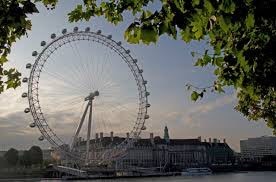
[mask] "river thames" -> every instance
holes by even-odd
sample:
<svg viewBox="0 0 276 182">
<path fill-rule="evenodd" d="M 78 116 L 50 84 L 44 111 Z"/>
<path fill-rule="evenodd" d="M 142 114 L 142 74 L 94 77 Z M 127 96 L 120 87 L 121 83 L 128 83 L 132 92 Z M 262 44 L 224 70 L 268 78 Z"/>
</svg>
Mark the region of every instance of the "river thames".
<svg viewBox="0 0 276 182">
<path fill-rule="evenodd" d="M 86 182 L 90 181 L 97 182 L 145 182 L 275 182 L 276 180 L 276 171 L 274 172 L 255 172 L 235 173 L 219 174 L 207 176 L 200 176 L 186 177 L 182 176 L 170 177 L 162 177 L 146 178 L 126 179 L 101 180 L 83 180 L 80 182 Z M 53 182 L 59 182 L 62 180 L 42 180 L 42 182 L 50 181 Z"/>
</svg>

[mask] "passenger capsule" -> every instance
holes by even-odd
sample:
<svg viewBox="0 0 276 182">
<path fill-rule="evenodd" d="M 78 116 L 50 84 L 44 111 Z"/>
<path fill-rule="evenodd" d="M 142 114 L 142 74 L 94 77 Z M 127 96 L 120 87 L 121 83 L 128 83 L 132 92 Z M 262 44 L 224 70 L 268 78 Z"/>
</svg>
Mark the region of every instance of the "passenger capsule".
<svg viewBox="0 0 276 182">
<path fill-rule="evenodd" d="M 107 38 L 110 39 L 112 38 L 112 35 L 108 35 Z"/>
<path fill-rule="evenodd" d="M 31 112 L 30 111 L 30 108 L 25 108 L 24 112 L 27 113 Z"/>
<path fill-rule="evenodd" d="M 43 141 L 44 140 L 44 136 L 40 136 L 38 139 L 39 141 Z"/>
<path fill-rule="evenodd" d="M 56 38 L 56 34 L 54 33 L 52 34 L 51 35 L 51 39 L 55 39 Z"/>
<path fill-rule="evenodd" d="M 22 79 L 23 84 L 24 83 L 28 82 L 28 78 L 26 77 Z"/>
<path fill-rule="evenodd" d="M 117 44 L 118 45 L 120 46 L 122 43 L 121 41 L 118 41 Z"/>
<path fill-rule="evenodd" d="M 23 93 L 22 94 L 22 98 L 26 98 L 27 97 L 27 93 L 25 92 Z"/>
<path fill-rule="evenodd" d="M 146 107 L 150 107 L 151 106 L 148 102 L 146 105 Z"/>
<path fill-rule="evenodd" d="M 141 130 L 146 130 L 146 126 L 142 126 Z"/>
<path fill-rule="evenodd" d="M 76 33 L 77 31 L 78 33 L 78 27 L 74 27 L 73 31 Z"/>
<path fill-rule="evenodd" d="M 133 62 L 136 63 L 139 61 L 137 59 L 133 59 Z"/>
<path fill-rule="evenodd" d="M 85 32 L 90 32 L 90 27 L 87 27 L 85 30 Z"/>
<path fill-rule="evenodd" d="M 28 125 L 32 128 L 33 128 L 37 125 L 35 123 L 31 123 Z"/>
<path fill-rule="evenodd" d="M 31 63 L 27 63 L 26 65 L 26 69 L 30 69 L 32 66 L 32 64 Z"/>
<path fill-rule="evenodd" d="M 146 92 L 146 96 L 149 96 L 151 94 L 148 92 Z"/>
<path fill-rule="evenodd" d="M 67 29 L 63 29 L 62 32 L 62 34 L 66 34 L 67 33 Z"/>
<path fill-rule="evenodd" d="M 143 69 L 139 69 L 139 73 L 143 73 Z"/>
<path fill-rule="evenodd" d="M 144 119 L 149 119 L 149 115 L 145 115 Z"/>
<path fill-rule="evenodd" d="M 101 34 L 101 30 L 99 30 L 95 33 L 100 34 Z"/>
<path fill-rule="evenodd" d="M 37 51 L 33 51 L 32 54 L 32 56 L 37 56 L 38 54 L 38 52 Z"/>
<path fill-rule="evenodd" d="M 45 40 L 44 42 L 43 40 L 40 45 L 43 46 L 47 45 L 46 44 Z"/>
<path fill-rule="evenodd" d="M 130 52 L 130 50 L 126 50 L 126 53 L 129 54 Z"/>
</svg>

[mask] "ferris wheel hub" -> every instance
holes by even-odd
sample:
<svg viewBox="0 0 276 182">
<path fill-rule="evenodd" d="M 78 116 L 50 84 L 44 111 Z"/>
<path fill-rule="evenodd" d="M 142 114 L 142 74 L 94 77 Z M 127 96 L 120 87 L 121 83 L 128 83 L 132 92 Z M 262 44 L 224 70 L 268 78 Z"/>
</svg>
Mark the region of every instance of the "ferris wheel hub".
<svg viewBox="0 0 276 182">
<path fill-rule="evenodd" d="M 85 99 L 85 101 L 89 101 L 87 100 L 92 101 L 93 100 L 95 96 L 99 96 L 99 91 L 97 90 L 95 91 L 90 93 Z"/>
</svg>

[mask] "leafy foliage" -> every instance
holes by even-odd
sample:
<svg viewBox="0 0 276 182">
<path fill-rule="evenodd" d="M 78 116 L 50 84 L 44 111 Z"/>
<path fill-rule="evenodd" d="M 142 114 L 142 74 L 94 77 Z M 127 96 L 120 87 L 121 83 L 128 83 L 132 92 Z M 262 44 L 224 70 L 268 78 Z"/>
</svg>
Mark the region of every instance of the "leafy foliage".
<svg viewBox="0 0 276 182">
<path fill-rule="evenodd" d="M 166 34 L 175 39 L 180 38 L 187 43 L 193 40 L 207 40 L 212 48 L 211 50 L 207 50 L 198 59 L 194 66 L 205 66 L 210 64 L 215 67 L 214 73 L 217 78 L 210 87 L 202 88 L 198 88 L 188 84 L 189 87 L 194 89 L 191 95 L 191 99 L 195 101 L 202 97 L 207 90 L 218 92 L 224 92 L 225 86 L 233 86 L 237 91 L 238 102 L 236 109 L 245 115 L 248 119 L 253 120 L 264 119 L 269 127 L 276 129 L 276 83 L 275 79 L 276 73 L 275 53 L 272 52 L 276 42 L 276 32 L 275 1 L 271 0 L 192 0 L 160 0 L 161 8 L 159 9 L 150 11 L 148 7 L 154 0 L 131 0 L 127 1 L 121 0 L 104 1 L 88 0 L 84 0 L 82 5 L 78 5 L 69 15 L 69 21 L 89 20 L 92 16 L 104 16 L 107 20 L 115 25 L 122 21 L 124 12 L 131 12 L 135 18 L 134 22 L 129 25 L 125 32 L 125 38 L 128 42 L 137 44 L 142 43 L 147 44 L 156 43 L 161 35 Z"/>
<path fill-rule="evenodd" d="M 74 22 L 84 20 L 89 20 L 95 16 L 102 16 L 108 21 L 116 25 L 123 20 L 125 12 L 130 12 L 135 17 L 134 22 L 129 25 L 124 34 L 125 38 L 128 42 L 137 44 L 140 43 L 148 44 L 157 42 L 160 36 L 165 34 L 175 39 L 179 38 L 188 43 L 192 40 L 206 40 L 210 43 L 211 50 L 207 50 L 197 58 L 195 65 L 203 67 L 207 65 L 213 65 L 215 69 L 216 80 L 209 87 L 203 88 L 199 88 L 189 84 L 188 87 L 193 89 L 191 97 L 195 101 L 202 97 L 206 91 L 224 92 L 224 88 L 228 86 L 234 87 L 237 91 L 238 102 L 236 109 L 245 115 L 248 119 L 253 120 L 264 119 L 268 126 L 274 129 L 276 135 L 276 83 L 275 78 L 276 67 L 275 54 L 272 49 L 276 42 L 276 15 L 274 11 L 276 7 L 276 0 L 161 0 L 157 2 L 162 6 L 154 9 L 149 7 L 154 0 L 115 0 L 107 1 L 83 0 L 82 4 L 77 5 L 75 9 L 69 13 L 69 21 Z M 41 2 L 49 9 L 53 9 L 59 0 L 0 0 L 0 32 L 0 93 L 4 90 L 10 88 L 14 88 L 20 85 L 20 74 L 15 69 L 9 70 L 4 70 L 3 65 L 7 59 L 12 43 L 25 34 L 31 28 L 31 24 L 27 17 L 28 14 L 38 12 L 34 3 Z"/>
<path fill-rule="evenodd" d="M 8 165 L 13 166 L 15 166 L 17 164 L 18 160 L 18 151 L 16 149 L 12 148 L 8 150 L 4 155 L 4 159 L 7 161 Z"/>
<path fill-rule="evenodd" d="M 28 15 L 35 13 L 38 13 L 35 3 L 41 1 L 41 0 L 37 0 L 33 1 L 29 0 L 0 0 L 0 59 L 0 93 L 7 89 L 19 87 L 21 83 L 20 80 L 21 72 L 20 74 L 16 69 L 12 68 L 7 69 L 3 65 L 8 61 L 7 56 L 11 51 L 11 47 L 14 42 L 24 35 L 27 35 L 27 31 L 30 30 L 32 25 L 30 20 L 28 19 Z M 51 5 L 53 9 L 57 1 L 58 0 L 42 0 L 45 5 Z"/>
<path fill-rule="evenodd" d="M 19 161 L 20 165 L 26 167 L 30 167 L 32 165 L 31 156 L 29 151 L 24 151 L 22 156 L 19 157 Z"/>
<path fill-rule="evenodd" d="M 43 154 L 41 148 L 37 146 L 32 146 L 29 150 L 29 152 L 28 150 L 30 156 L 30 160 L 32 164 L 42 164 L 43 160 Z"/>
</svg>

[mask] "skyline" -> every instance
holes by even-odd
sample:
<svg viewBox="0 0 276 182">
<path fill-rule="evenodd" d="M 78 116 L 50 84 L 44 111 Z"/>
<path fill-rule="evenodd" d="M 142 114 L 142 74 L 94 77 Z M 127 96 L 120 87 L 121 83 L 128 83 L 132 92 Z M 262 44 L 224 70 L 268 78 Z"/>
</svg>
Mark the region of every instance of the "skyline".
<svg viewBox="0 0 276 182">
<path fill-rule="evenodd" d="M 22 72 L 22 77 L 27 76 L 25 68 L 26 63 L 34 61 L 31 55 L 31 51 L 41 49 L 39 43 L 43 40 L 49 42 L 51 33 L 61 34 L 62 27 L 72 30 L 74 26 L 79 26 L 81 30 L 88 26 L 94 31 L 101 28 L 104 34 L 112 34 L 115 40 L 121 40 L 124 46 L 130 49 L 133 55 L 138 59 L 140 64 L 144 70 L 145 77 L 148 81 L 148 86 L 151 93 L 149 100 L 152 106 L 149 110 L 150 120 L 146 122 L 147 131 L 157 133 L 162 133 L 165 125 L 168 125 L 170 132 L 170 137 L 175 138 L 194 138 L 198 136 L 202 136 L 202 138 L 225 138 L 236 151 L 239 147 L 239 139 L 243 139 L 256 136 L 271 135 L 271 130 L 267 128 L 263 122 L 249 122 L 239 113 L 234 111 L 235 97 L 232 89 L 227 89 L 225 94 L 218 94 L 208 93 L 201 101 L 194 103 L 190 100 L 190 92 L 185 89 L 185 83 L 191 83 L 201 86 L 206 86 L 214 80 L 211 67 L 202 69 L 193 67 L 194 61 L 190 53 L 192 50 L 203 50 L 204 42 L 193 42 L 188 45 L 180 40 L 175 41 L 170 38 L 163 36 L 156 45 L 144 46 L 146 45 L 131 45 L 123 41 L 123 31 L 126 27 L 128 20 L 118 26 L 110 25 L 100 18 L 87 22 L 69 24 L 66 17 L 66 13 L 73 8 L 72 4 L 61 2 L 54 11 L 47 11 L 45 7 L 39 6 L 40 13 L 31 17 L 33 24 L 32 30 L 28 34 L 28 38 L 24 38 L 16 42 L 9 57 L 11 61 L 10 64 L 15 65 L 18 70 Z M 29 128 L 28 126 L 32 119 L 30 114 L 27 115 L 23 113 L 24 108 L 28 106 L 27 102 L 20 97 L 22 92 L 27 90 L 24 84 L 19 88 L 15 90 L 9 90 L 0 96 L 0 138 L 0 147 L 3 145 L 9 146 L 1 139 L 9 137 L 9 143 L 14 146 L 24 147 L 28 143 L 42 144 L 36 140 L 40 136 L 38 130 Z M 48 143 L 45 140 L 42 146 Z"/>
</svg>

